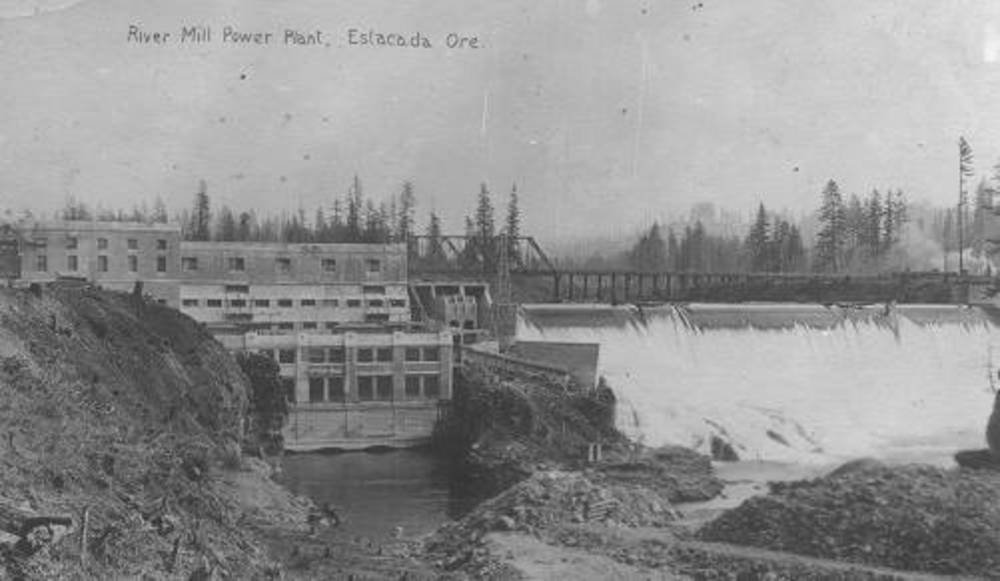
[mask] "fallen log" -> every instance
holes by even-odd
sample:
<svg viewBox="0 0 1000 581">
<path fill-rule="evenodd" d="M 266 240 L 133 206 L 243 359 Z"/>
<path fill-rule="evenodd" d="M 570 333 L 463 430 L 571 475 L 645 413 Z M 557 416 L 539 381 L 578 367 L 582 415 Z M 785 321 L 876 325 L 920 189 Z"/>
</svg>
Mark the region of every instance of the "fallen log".
<svg viewBox="0 0 1000 581">
<path fill-rule="evenodd" d="M 73 527 L 73 517 L 66 515 L 45 515 L 39 514 L 32 510 L 20 507 L 7 500 L 0 499 L 0 530 L 10 535 L 18 538 L 14 548 L 23 554 L 30 555 L 47 545 L 57 542 Z"/>
</svg>

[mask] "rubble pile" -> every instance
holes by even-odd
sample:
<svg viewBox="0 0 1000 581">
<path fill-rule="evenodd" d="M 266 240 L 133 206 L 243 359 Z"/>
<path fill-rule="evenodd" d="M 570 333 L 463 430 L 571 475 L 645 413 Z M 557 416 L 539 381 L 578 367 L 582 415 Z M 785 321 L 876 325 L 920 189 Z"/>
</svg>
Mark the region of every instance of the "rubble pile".
<svg viewBox="0 0 1000 581">
<path fill-rule="evenodd" d="M 556 543 L 564 536 L 566 523 L 594 523 L 614 527 L 665 526 L 678 518 L 668 499 L 658 492 L 640 486 L 620 485 L 602 485 L 594 482 L 583 473 L 551 470 L 538 472 L 495 497 L 483 503 L 461 520 L 444 526 L 427 541 L 427 551 L 438 559 L 440 566 L 447 570 L 459 568 L 476 571 L 482 568 L 489 557 L 481 542 L 486 534 L 496 531 L 514 531 L 530 534 Z"/>
<path fill-rule="evenodd" d="M 769 495 L 751 499 L 708 524 L 698 534 L 703 540 L 724 542 L 911 571 L 1000 577 L 1000 473 L 963 470 L 945 470 L 928 466 L 891 467 L 874 465 L 837 473 L 818 479 L 786 483 L 772 483 Z"/>
</svg>

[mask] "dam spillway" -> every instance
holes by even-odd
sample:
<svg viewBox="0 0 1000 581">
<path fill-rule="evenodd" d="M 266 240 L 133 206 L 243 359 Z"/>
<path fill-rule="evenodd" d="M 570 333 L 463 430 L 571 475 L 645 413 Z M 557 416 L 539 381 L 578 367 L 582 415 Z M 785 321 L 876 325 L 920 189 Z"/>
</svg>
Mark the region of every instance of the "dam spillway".
<svg viewBox="0 0 1000 581">
<path fill-rule="evenodd" d="M 991 409 L 996 368 L 993 361 L 998 330 L 989 307 L 945 305 L 903 305 L 833 306 L 798 304 L 693 304 L 646 307 L 629 306 L 525 305 L 518 320 L 518 340 L 600 343 L 598 370 L 618 396 L 617 425 L 626 435 L 647 445 L 681 444 L 710 453 L 713 441 L 728 443 L 741 459 L 825 463 L 858 456 L 894 457 L 933 454 L 948 456 L 958 447 L 982 446 L 984 425 Z"/>
</svg>

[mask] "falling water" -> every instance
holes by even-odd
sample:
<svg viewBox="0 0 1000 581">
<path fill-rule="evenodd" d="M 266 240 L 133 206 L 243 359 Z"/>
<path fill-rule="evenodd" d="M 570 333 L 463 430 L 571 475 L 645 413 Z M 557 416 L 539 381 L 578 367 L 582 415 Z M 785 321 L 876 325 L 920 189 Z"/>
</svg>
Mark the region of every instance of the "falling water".
<svg viewBox="0 0 1000 581">
<path fill-rule="evenodd" d="M 729 443 L 742 459 L 825 463 L 846 457 L 871 456 L 890 458 L 951 454 L 958 447 L 982 446 L 982 433 L 992 405 L 992 343 L 998 330 L 982 310 L 973 307 L 908 305 L 904 306 L 834 307 L 803 305 L 748 304 L 744 305 L 688 305 L 683 307 L 525 306 L 518 324 L 519 340 L 600 343 L 599 371 L 618 395 L 618 427 L 631 437 L 648 445 L 683 444 L 708 453 L 713 437 Z"/>
</svg>

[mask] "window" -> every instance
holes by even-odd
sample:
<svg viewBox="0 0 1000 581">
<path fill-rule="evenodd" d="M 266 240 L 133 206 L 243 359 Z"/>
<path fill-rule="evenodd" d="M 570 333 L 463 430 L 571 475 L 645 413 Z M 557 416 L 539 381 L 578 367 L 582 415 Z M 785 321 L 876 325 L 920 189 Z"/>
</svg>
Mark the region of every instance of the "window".
<svg viewBox="0 0 1000 581">
<path fill-rule="evenodd" d="M 391 299 L 390 302 L 390 306 L 393 307 L 406 307 L 406 301 L 403 299 Z"/>
<path fill-rule="evenodd" d="M 290 403 L 295 403 L 297 398 L 296 397 L 295 383 L 294 379 L 290 378 L 281 378 L 281 384 L 286 397 L 286 400 Z"/>
<path fill-rule="evenodd" d="M 185 271 L 194 271 L 198 270 L 198 259 L 195 257 L 183 257 L 181 261 L 182 263 L 182 269 Z"/>
<path fill-rule="evenodd" d="M 167 260 L 166 256 L 157 256 L 157 272 L 166 272 L 167 268 Z"/>
<path fill-rule="evenodd" d="M 182 306 L 187 307 L 196 307 L 200 304 L 199 303 L 198 299 L 183 299 L 182 302 Z"/>
<path fill-rule="evenodd" d="M 392 348 L 379 348 L 376 353 L 377 361 L 382 362 L 391 362 L 393 359 L 393 352 Z"/>
<path fill-rule="evenodd" d="M 259 307 L 269 307 L 271 302 L 267 299 L 255 299 L 254 302 L 254 306 Z"/>
<path fill-rule="evenodd" d="M 435 398 L 440 396 L 440 378 L 436 375 L 428 375 L 423 378 L 424 388 L 424 396 L 428 398 Z"/>
<path fill-rule="evenodd" d="M 36 256 L 36 271 L 43 272 L 47 271 L 47 255 L 41 254 Z"/>
<path fill-rule="evenodd" d="M 421 380 L 420 376 L 414 375 L 407 375 L 405 378 L 405 396 L 409 399 L 415 399 L 420 397 L 421 385 Z"/>
<path fill-rule="evenodd" d="M 328 401 L 343 402 L 346 398 L 346 393 L 344 387 L 344 378 L 341 376 L 333 376 L 328 378 Z"/>
<path fill-rule="evenodd" d="M 331 321 L 329 321 L 325 323 L 325 328 L 328 330 L 333 330 L 337 328 L 339 323 Z"/>
<path fill-rule="evenodd" d="M 381 268 L 381 261 L 377 259 L 369 259 L 365 262 L 367 263 L 367 268 L 368 272 L 380 272 Z"/>
<path fill-rule="evenodd" d="M 130 250 L 138 250 L 138 240 L 136 239 L 127 239 L 127 249 Z"/>
<path fill-rule="evenodd" d="M 325 382 L 323 377 L 311 377 L 309 380 L 309 399 L 310 403 L 314 403 L 323 402 L 325 399 Z"/>
<path fill-rule="evenodd" d="M 362 289 L 364 294 L 378 294 L 383 295 L 387 292 L 384 286 L 374 285 L 364 285 Z"/>
<path fill-rule="evenodd" d="M 292 299 L 278 299 L 277 302 L 277 306 L 280 307 L 292 307 L 293 303 Z"/>
<path fill-rule="evenodd" d="M 420 361 L 420 349 L 418 348 L 410 347 L 405 349 L 405 360 L 409 362 Z"/>
<path fill-rule="evenodd" d="M 331 363 L 343 363 L 345 359 L 345 352 L 343 348 L 338 347 L 334 347 L 329 349 L 329 357 L 328 361 Z"/>
<path fill-rule="evenodd" d="M 243 257 L 229 257 L 227 261 L 229 271 L 245 271 L 245 261 Z"/>
<path fill-rule="evenodd" d="M 423 360 L 428 361 L 438 361 L 440 357 L 439 348 L 437 347 L 429 347 L 424 349 L 423 356 L 424 354 Z"/>
<path fill-rule="evenodd" d="M 279 330 L 286 331 L 294 330 L 294 323 L 290 322 L 282 322 L 277 325 L 277 329 Z"/>
<path fill-rule="evenodd" d="M 390 321 L 388 314 L 380 313 L 369 313 L 365 315 L 365 322 L 378 322 L 382 323 Z"/>
<path fill-rule="evenodd" d="M 222 307 L 222 300 L 220 299 L 208 299 L 206 302 L 207 306 L 217 308 Z"/>
<path fill-rule="evenodd" d="M 316 303 L 314 299 L 302 299 L 299 304 L 303 307 L 312 307 L 316 305 Z"/>
<path fill-rule="evenodd" d="M 326 349 L 321 347 L 313 347 L 308 349 L 308 361 L 311 363 L 324 363 L 326 360 Z"/>
<path fill-rule="evenodd" d="M 282 258 L 276 258 L 276 269 L 278 273 L 283 274 L 287 274 L 291 272 L 291 258 L 280 257 Z"/>
<path fill-rule="evenodd" d="M 156 245 L 157 250 L 166 251 L 168 248 L 167 240 L 163 239 L 158 239 Z"/>
<path fill-rule="evenodd" d="M 106 250 L 108 247 L 108 240 L 105 238 L 98 238 L 97 241 L 97 249 L 100 250 Z"/>
<path fill-rule="evenodd" d="M 369 376 L 360 376 L 357 378 L 358 382 L 358 399 L 361 401 L 371 401 L 374 399 L 373 392 L 373 377 Z"/>
<path fill-rule="evenodd" d="M 338 307 L 339 303 L 338 299 L 322 299 L 321 305 L 324 307 Z"/>
<path fill-rule="evenodd" d="M 390 374 L 376 377 L 376 399 L 382 401 L 389 401 L 393 399 L 393 378 Z"/>
<path fill-rule="evenodd" d="M 69 255 L 71 256 L 67 256 L 67 269 L 70 271 L 76 271 L 78 267 L 78 257 L 74 255 Z"/>
<path fill-rule="evenodd" d="M 307 330 L 313 330 L 317 329 L 317 323 L 315 322 L 303 322 L 302 325 L 302 329 Z"/>
<path fill-rule="evenodd" d="M 238 308 L 243 308 L 247 306 L 247 301 L 244 299 L 231 299 L 228 306 Z"/>
<path fill-rule="evenodd" d="M 108 272 L 108 256 L 104 255 L 99 255 L 97 263 L 99 272 Z"/>
<path fill-rule="evenodd" d="M 278 352 L 278 362 L 285 364 L 291 363 L 295 363 L 296 359 L 296 349 L 280 349 Z"/>
<path fill-rule="evenodd" d="M 67 237 L 66 242 L 66 249 L 70 249 L 72 250 L 78 248 L 78 237 Z"/>
<path fill-rule="evenodd" d="M 239 284 L 228 284 L 224 287 L 226 293 L 249 293 L 249 285 Z"/>
<path fill-rule="evenodd" d="M 360 363 L 368 363 L 373 362 L 374 358 L 373 357 L 373 349 L 369 348 L 361 348 L 357 350 L 357 361 Z"/>
<path fill-rule="evenodd" d="M 130 272 L 138 272 L 138 257 L 134 255 L 128 255 L 128 268 Z"/>
<path fill-rule="evenodd" d="M 368 306 L 370 307 L 379 308 L 384 307 L 384 301 L 379 299 L 368 300 Z"/>
<path fill-rule="evenodd" d="M 322 259 L 322 267 L 325 272 L 336 272 L 336 259 Z"/>
<path fill-rule="evenodd" d="M 351 308 L 356 308 L 361 307 L 361 300 L 359 299 L 348 299 L 347 302 L 347 306 Z"/>
</svg>

